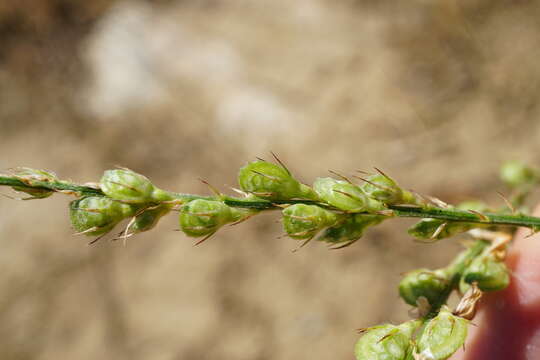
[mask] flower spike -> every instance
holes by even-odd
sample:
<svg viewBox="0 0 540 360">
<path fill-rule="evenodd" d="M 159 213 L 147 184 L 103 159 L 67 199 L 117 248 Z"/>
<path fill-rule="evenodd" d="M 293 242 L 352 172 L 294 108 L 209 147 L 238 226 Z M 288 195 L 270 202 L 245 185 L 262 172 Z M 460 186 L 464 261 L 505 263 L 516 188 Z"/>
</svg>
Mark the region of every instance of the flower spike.
<svg viewBox="0 0 540 360">
<path fill-rule="evenodd" d="M 225 195 L 206 182 L 213 194 L 206 196 L 165 191 L 158 188 L 146 177 L 126 168 L 105 171 L 100 183 L 77 184 L 67 180 L 61 180 L 51 172 L 26 168 L 13 169 L 10 174 L 0 174 L 0 184 L 31 195 L 33 199 L 45 198 L 57 192 L 77 197 L 69 206 L 69 217 L 77 234 L 96 237 L 89 244 L 100 240 L 122 221 L 127 220 L 124 230 L 113 240 L 128 238 L 154 228 L 161 218 L 172 211 L 177 211 L 180 228 L 187 236 L 199 238 L 195 245 L 203 243 L 226 225 L 236 225 L 264 211 L 278 210 L 287 236 L 302 241 L 293 253 L 313 240 L 326 243 L 331 250 L 346 248 L 360 239 L 366 230 L 386 220 L 398 218 L 415 218 L 419 220 L 408 232 L 418 239 L 432 242 L 466 232 L 472 239 L 448 266 L 433 270 L 423 268 L 406 273 L 399 285 L 399 293 L 405 302 L 414 307 L 414 320 L 398 325 L 386 324 L 365 329 L 355 348 L 355 354 L 358 360 L 446 360 L 464 343 L 469 322 L 474 316 L 483 292 L 501 290 L 507 287 L 511 279 L 505 259 L 515 227 L 527 227 L 533 233 L 540 231 L 540 218 L 530 216 L 524 202 L 534 185 L 540 184 L 540 171 L 515 162 L 506 164 L 501 171 L 502 179 L 514 189 L 509 199 L 501 195 L 507 207 L 491 208 L 479 201 L 469 201 L 454 205 L 401 188 L 395 180 L 376 167 L 376 174 L 364 174 L 358 178 L 364 181 L 360 186 L 341 174 L 329 171 L 338 178 L 317 178 L 312 187 L 298 181 L 280 159 L 272 152 L 275 164 L 259 159 L 242 167 L 239 172 L 240 196 Z M 465 294 L 453 313 L 447 307 L 448 299 L 454 292 Z"/>
</svg>

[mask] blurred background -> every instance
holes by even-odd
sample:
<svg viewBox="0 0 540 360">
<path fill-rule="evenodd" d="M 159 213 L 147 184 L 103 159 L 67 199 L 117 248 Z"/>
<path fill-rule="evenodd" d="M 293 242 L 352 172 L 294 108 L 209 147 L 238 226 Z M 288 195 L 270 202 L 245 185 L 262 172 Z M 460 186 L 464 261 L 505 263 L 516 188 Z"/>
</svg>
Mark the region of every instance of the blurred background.
<svg viewBox="0 0 540 360">
<path fill-rule="evenodd" d="M 307 183 L 331 169 L 346 174 L 376 166 L 395 176 L 403 186 L 453 202 L 479 197 L 494 205 L 502 203 L 495 191 L 506 191 L 497 178 L 499 164 L 510 158 L 539 164 L 540 2 L 483 0 L 459 1 L 321 0 L 272 1 L 218 0 L 139 1 L 5 0 L 0 3 L 0 168 L 26 166 L 53 170 L 61 177 L 80 182 L 97 181 L 104 170 L 120 164 L 149 176 L 159 187 L 183 192 L 208 193 L 197 178 L 203 178 L 223 190 L 235 185 L 237 169 L 249 160 L 276 152 L 298 177 Z M 275 238 L 282 233 L 275 214 L 261 215 L 237 227 L 227 228 L 199 247 L 178 231 L 174 214 L 164 219 L 157 229 L 130 240 L 125 248 L 120 242 L 102 241 L 91 247 L 69 227 L 66 196 L 57 195 L 44 201 L 17 202 L 0 197 L 0 359 L 211 359 L 234 360 L 305 359 L 352 359 L 357 327 L 407 320 L 407 307 L 399 300 L 396 287 L 402 273 L 417 267 L 442 267 L 461 248 L 456 239 L 425 246 L 414 242 L 404 233 L 411 220 L 395 220 L 371 230 L 365 238 L 345 250 L 333 251 L 316 242 L 293 254 L 297 241 Z"/>
</svg>

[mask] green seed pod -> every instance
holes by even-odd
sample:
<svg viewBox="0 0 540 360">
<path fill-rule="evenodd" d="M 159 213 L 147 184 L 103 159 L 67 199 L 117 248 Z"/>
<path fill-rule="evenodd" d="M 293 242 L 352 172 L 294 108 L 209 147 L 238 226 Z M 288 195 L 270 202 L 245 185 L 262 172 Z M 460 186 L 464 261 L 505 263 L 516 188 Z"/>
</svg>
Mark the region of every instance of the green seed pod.
<svg viewBox="0 0 540 360">
<path fill-rule="evenodd" d="M 311 199 L 315 200 L 317 197 L 312 189 L 296 180 L 287 169 L 282 166 L 260 160 L 249 163 L 240 169 L 238 177 L 239 184 L 242 190 L 258 197 L 270 200 L 287 200 L 295 198 Z"/>
<path fill-rule="evenodd" d="M 181 210 L 179 218 L 180 227 L 185 234 L 192 237 L 197 237 L 210 235 L 216 232 L 219 228 L 228 223 L 239 221 L 247 217 L 252 213 L 245 209 L 232 208 L 222 202 L 212 200 L 196 199 L 184 205 Z"/>
<path fill-rule="evenodd" d="M 91 236 L 95 236 L 104 234 L 108 232 L 123 219 L 134 214 L 135 208 L 131 205 L 121 203 L 107 197 L 97 196 L 92 196 L 72 201 L 70 204 L 70 218 L 72 225 L 76 231 Z"/>
<path fill-rule="evenodd" d="M 423 358 L 433 360 L 443 360 L 447 359 L 459 349 L 465 341 L 467 334 L 467 330 L 469 321 L 458 316 L 453 315 L 445 305 L 437 316 L 427 322 L 417 342 L 417 349 Z"/>
<path fill-rule="evenodd" d="M 499 260 L 492 254 L 476 257 L 465 271 L 463 277 L 464 282 L 471 284 L 477 281 L 478 288 L 483 291 L 496 291 L 504 289 L 509 285 L 510 281 L 509 271 L 505 263 Z"/>
<path fill-rule="evenodd" d="M 46 189 L 32 188 L 28 188 L 16 186 L 13 186 L 12 189 L 18 192 L 23 192 L 29 195 L 31 195 L 31 198 L 26 198 L 23 200 L 32 199 L 41 199 L 46 198 L 52 195 L 55 192 Z"/>
<path fill-rule="evenodd" d="M 314 190 L 322 200 L 335 207 L 341 210 L 352 212 L 375 212 L 384 209 L 384 206 L 378 201 L 368 198 L 359 187 L 346 181 L 338 180 L 331 178 L 317 178 L 313 186 Z"/>
<path fill-rule="evenodd" d="M 419 320 L 412 320 L 398 326 L 387 324 L 368 328 L 362 337 L 358 341 L 355 346 L 355 356 L 357 360 L 409 360 L 413 347 L 411 339 L 413 334 L 420 324 Z"/>
<path fill-rule="evenodd" d="M 296 204 L 290 206 L 283 210 L 283 223 L 285 232 L 293 239 L 309 239 L 315 236 L 318 232 L 327 227 L 334 225 L 346 215 L 338 214 L 315 205 Z"/>
<path fill-rule="evenodd" d="M 100 183 L 101 190 L 108 196 L 116 200 L 132 203 L 143 203 L 165 201 L 172 199 L 166 192 L 157 188 L 151 183 L 149 179 L 142 175 L 127 169 L 115 169 L 105 171 Z"/>
<path fill-rule="evenodd" d="M 44 182 L 51 182 L 58 181 L 58 178 L 52 173 L 41 170 L 24 167 L 20 167 L 15 169 L 11 172 L 13 176 L 25 183 L 31 185 L 36 185 L 35 181 Z M 45 198 L 50 196 L 55 192 L 47 189 L 31 188 L 13 186 L 12 189 L 19 192 L 23 192 L 32 196 L 32 198 Z"/>
<path fill-rule="evenodd" d="M 333 245 L 340 244 L 346 244 L 351 243 L 361 238 L 364 232 L 368 227 L 376 225 L 383 221 L 385 217 L 380 215 L 364 214 L 350 214 L 344 221 L 337 224 L 324 230 L 322 234 L 316 239 Z"/>
<path fill-rule="evenodd" d="M 474 246 L 471 247 L 468 247 L 460 252 L 444 270 L 448 273 L 461 273 L 463 274 L 466 269 L 473 261 L 469 259 L 474 259 L 477 255 L 478 248 Z M 462 294 L 465 294 L 471 285 L 465 282 L 463 276 L 461 276 L 459 285 L 459 289 Z M 484 247 L 489 246 L 489 242 L 480 240 L 476 240 L 482 242 Z"/>
<path fill-rule="evenodd" d="M 417 306 L 417 299 L 422 296 L 426 298 L 431 306 L 441 299 L 441 297 L 447 289 L 449 282 L 447 274 L 442 270 L 417 269 L 406 273 L 399 285 L 399 293 L 406 303 L 413 306 Z"/>
<path fill-rule="evenodd" d="M 475 227 L 478 227 L 478 225 L 462 222 L 448 222 L 444 220 L 428 218 L 424 218 L 408 229 L 408 233 L 418 239 L 429 240 L 438 240 L 450 237 L 467 231 Z"/>
<path fill-rule="evenodd" d="M 361 188 L 367 196 L 371 198 L 386 204 L 394 204 L 403 203 L 403 191 L 397 184 L 394 180 L 384 175 L 380 174 L 376 174 L 371 176 L 367 178 L 367 182 L 363 184 Z"/>
<path fill-rule="evenodd" d="M 150 208 L 139 214 L 135 216 L 134 220 L 130 224 L 126 232 L 128 234 L 134 234 L 144 232 L 150 230 L 156 226 L 160 219 L 171 211 L 172 205 L 168 204 L 163 204 L 158 206 Z"/>
<path fill-rule="evenodd" d="M 500 171 L 500 176 L 503 181 L 508 185 L 512 187 L 518 187 L 524 185 L 529 185 L 534 183 L 538 181 L 538 176 L 534 169 L 530 168 L 525 164 L 519 161 L 508 161 L 503 164 Z"/>
</svg>

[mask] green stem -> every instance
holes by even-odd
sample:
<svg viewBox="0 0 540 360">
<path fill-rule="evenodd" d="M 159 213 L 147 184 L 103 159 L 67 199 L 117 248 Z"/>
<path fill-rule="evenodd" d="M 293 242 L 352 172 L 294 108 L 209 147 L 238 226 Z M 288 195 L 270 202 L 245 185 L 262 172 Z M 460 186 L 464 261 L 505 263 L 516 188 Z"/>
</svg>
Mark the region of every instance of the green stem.
<svg viewBox="0 0 540 360">
<path fill-rule="evenodd" d="M 475 223 L 489 225 L 499 225 L 520 226 L 532 228 L 540 228 L 540 218 L 520 214 L 516 215 L 507 215 L 488 213 L 482 213 L 482 215 L 455 209 L 444 209 L 432 207 L 411 207 L 395 205 L 396 206 L 389 206 L 395 216 L 401 217 L 426 218 L 431 218 L 459 222 Z"/>
<path fill-rule="evenodd" d="M 391 205 L 387 207 L 392 211 L 387 215 L 408 218 L 431 218 L 451 221 L 456 222 L 463 222 L 488 225 L 503 225 L 528 227 L 534 229 L 540 229 L 540 218 L 520 214 L 516 215 L 508 215 L 488 213 L 480 215 L 456 209 L 444 209 L 433 207 L 416 207 L 395 205 Z M 220 197 L 216 196 L 202 196 L 190 194 L 167 192 L 174 199 L 179 200 L 179 202 L 187 202 L 195 199 L 222 200 L 229 206 L 259 210 L 271 210 L 280 209 L 279 205 L 300 203 L 307 204 L 316 204 L 323 207 L 332 209 L 328 205 L 312 200 L 297 200 L 269 201 L 261 199 L 250 199 L 225 196 Z M 13 176 L 0 175 L 0 185 L 33 189 L 45 189 L 53 191 L 68 192 L 72 192 L 76 195 L 81 196 L 104 196 L 101 190 L 86 186 L 72 183 L 65 181 L 47 181 L 31 180 L 31 182 L 25 182 Z"/>
<path fill-rule="evenodd" d="M 31 180 L 32 184 L 29 184 L 15 177 L 11 176 L 0 175 L 0 185 L 33 189 L 42 189 L 54 191 L 66 192 L 73 192 L 82 196 L 86 195 L 90 195 L 94 196 L 99 195 L 103 196 L 104 195 L 101 190 L 86 186 L 63 181 L 47 181 Z"/>
<path fill-rule="evenodd" d="M 473 260 L 475 258 L 480 255 L 483 251 L 490 243 L 487 241 L 481 240 L 477 240 L 471 247 L 457 256 L 450 265 L 445 269 L 448 274 L 449 282 L 445 289 L 439 298 L 432 306 L 429 313 L 426 317 L 430 318 L 438 314 L 441 307 L 447 303 L 449 297 L 453 290 L 457 289 L 464 272 Z"/>
</svg>

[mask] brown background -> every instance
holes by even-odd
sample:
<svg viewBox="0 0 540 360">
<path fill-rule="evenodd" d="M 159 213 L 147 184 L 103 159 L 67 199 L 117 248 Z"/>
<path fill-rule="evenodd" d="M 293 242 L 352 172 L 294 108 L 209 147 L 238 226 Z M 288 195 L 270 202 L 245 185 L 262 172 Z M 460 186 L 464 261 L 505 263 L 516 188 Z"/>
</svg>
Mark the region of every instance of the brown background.
<svg viewBox="0 0 540 360">
<path fill-rule="evenodd" d="M 267 157 L 270 150 L 277 152 L 301 180 L 308 182 L 332 169 L 347 174 L 380 166 L 406 187 L 453 202 L 475 197 L 500 205 L 496 191 L 506 191 L 497 178 L 499 163 L 509 158 L 539 163 L 540 4 L 533 1 L 436 1 L 333 1 L 327 0 L 217 1 L 135 1 L 3 0 L 0 9 L 0 169 L 21 165 L 54 170 L 62 177 L 82 182 L 98 180 L 103 170 L 119 164 L 148 175 L 161 188 L 201 194 L 208 191 L 196 178 L 201 177 L 224 190 L 235 185 L 237 168 L 257 156 Z M 199 248 L 178 231 L 174 214 L 161 221 L 160 227 L 129 242 L 127 247 L 106 241 L 88 247 L 84 238 L 71 236 L 65 196 L 57 195 L 47 200 L 23 202 L 0 198 L 0 359 L 251 359 L 351 359 L 357 328 L 387 321 L 405 321 L 408 308 L 398 300 L 396 286 L 402 272 L 418 267 L 441 267 L 460 249 L 457 241 L 449 240 L 432 245 L 415 244 L 404 232 L 410 221 L 392 220 L 370 231 L 364 239 L 346 250 L 330 251 L 317 242 L 293 254 L 296 241 L 276 238 L 281 232 L 277 214 L 262 215 L 240 226 L 224 230 Z"/>
</svg>

